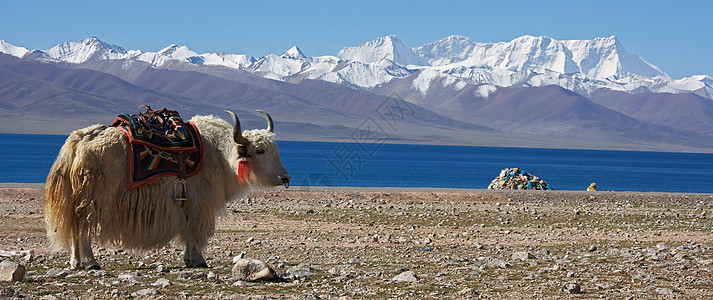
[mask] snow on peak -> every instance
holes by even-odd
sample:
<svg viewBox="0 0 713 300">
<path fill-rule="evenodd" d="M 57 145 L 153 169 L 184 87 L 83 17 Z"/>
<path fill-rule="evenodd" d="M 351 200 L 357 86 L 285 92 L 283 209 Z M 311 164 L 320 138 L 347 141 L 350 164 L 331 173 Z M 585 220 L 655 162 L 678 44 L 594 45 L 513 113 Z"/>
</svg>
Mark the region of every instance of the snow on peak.
<svg viewBox="0 0 713 300">
<path fill-rule="evenodd" d="M 411 65 L 421 65 L 421 59 L 412 49 L 408 47 L 400 40 L 393 35 L 389 35 L 361 45 L 356 47 L 349 47 L 345 48 L 338 53 L 337 57 L 343 60 L 354 61 L 365 63 L 376 63 L 382 60 L 387 59 L 404 66 Z"/>
<path fill-rule="evenodd" d="M 307 59 L 307 58 L 304 54 L 297 46 L 294 46 L 288 50 L 281 55 L 281 57 L 285 58 L 296 59 Z"/>
<path fill-rule="evenodd" d="M 187 46 L 181 45 L 177 45 L 173 44 L 159 51 L 158 54 L 170 57 L 176 59 L 186 59 L 192 57 L 198 56 L 198 54 L 189 49 Z"/>
<path fill-rule="evenodd" d="M 260 76 L 280 80 L 287 80 L 292 77 L 323 80 L 360 88 L 371 89 L 397 78 L 403 78 L 419 72 L 413 88 L 424 94 L 428 92 L 430 85 L 439 83 L 461 89 L 467 84 L 478 84 L 481 96 L 489 94 L 497 86 L 541 86 L 554 84 L 586 96 L 599 89 L 607 89 L 631 92 L 643 87 L 650 91 L 679 93 L 693 92 L 713 100 L 713 78 L 704 75 L 672 80 L 667 74 L 638 56 L 627 51 L 615 35 L 588 40 L 559 40 L 544 36 L 521 36 L 508 42 L 486 43 L 474 42 L 465 36 L 453 35 L 417 48 L 410 48 L 393 34 L 353 47 L 343 48 L 337 56 L 307 57 L 296 45 L 280 55 L 270 54 L 258 59 L 245 55 L 218 52 L 199 54 L 182 45 L 172 45 L 157 52 L 127 51 L 120 47 L 106 43 L 95 37 L 73 42 L 65 42 L 45 51 L 41 57 L 72 63 L 82 63 L 93 60 L 125 59 L 143 61 L 159 68 L 171 65 L 176 62 L 220 66 L 248 71 Z M 0 40 L 0 52 L 20 57 L 31 57 L 31 51 Z"/>
<path fill-rule="evenodd" d="M 81 63 L 95 59 L 116 59 L 126 54 L 126 51 L 121 47 L 114 45 L 108 44 L 95 37 L 90 37 L 84 40 L 72 42 L 64 42 L 43 52 L 54 59 L 71 63 Z"/>
<path fill-rule="evenodd" d="M 11 55 L 16 57 L 21 58 L 25 55 L 30 52 L 29 50 L 23 47 L 16 46 L 9 43 L 4 40 L 0 40 L 0 53 L 3 53 Z"/>
<path fill-rule="evenodd" d="M 435 66 L 440 65 L 445 65 L 466 59 L 473 49 L 477 44 L 473 42 L 467 37 L 457 35 L 453 35 L 437 41 L 414 49 L 414 50 L 420 57 L 431 65 Z"/>
</svg>

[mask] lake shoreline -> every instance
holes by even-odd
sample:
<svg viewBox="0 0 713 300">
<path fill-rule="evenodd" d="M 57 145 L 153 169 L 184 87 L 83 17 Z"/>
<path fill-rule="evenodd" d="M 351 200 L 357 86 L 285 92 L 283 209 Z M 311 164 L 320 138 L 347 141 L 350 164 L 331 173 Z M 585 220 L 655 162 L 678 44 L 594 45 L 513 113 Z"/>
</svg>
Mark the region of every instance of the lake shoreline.
<svg viewBox="0 0 713 300">
<path fill-rule="evenodd" d="M 567 190 L 551 190 L 547 191 L 539 190 L 499 190 L 477 189 L 447 188 L 417 187 L 354 187 L 344 186 L 340 187 L 324 186 L 290 186 L 286 191 L 311 192 L 366 192 L 370 193 L 379 192 L 396 193 L 400 192 L 411 193 L 546 193 L 587 194 L 596 195 L 604 193 L 611 194 L 661 195 L 696 195 L 700 196 L 711 195 L 713 198 L 713 193 L 662 192 L 642 191 L 599 191 L 593 192 L 589 191 Z M 44 189 L 45 183 L 0 183 L 0 188 Z M 260 190 L 254 189 L 250 192 L 285 190 L 284 188 L 277 188 L 273 189 Z"/>
</svg>

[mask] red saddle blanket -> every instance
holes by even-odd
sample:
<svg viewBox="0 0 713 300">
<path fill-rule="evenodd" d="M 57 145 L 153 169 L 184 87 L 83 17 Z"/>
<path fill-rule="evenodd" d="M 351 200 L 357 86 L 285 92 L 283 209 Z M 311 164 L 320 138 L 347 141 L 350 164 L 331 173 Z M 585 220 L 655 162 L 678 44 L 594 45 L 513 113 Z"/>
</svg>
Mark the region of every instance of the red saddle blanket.
<svg viewBox="0 0 713 300">
<path fill-rule="evenodd" d="M 161 176 L 172 175 L 179 176 L 179 164 L 174 153 L 185 152 L 186 177 L 194 176 L 202 169 L 202 145 L 199 132 L 192 122 L 185 123 L 176 112 L 166 110 L 154 111 L 148 109 L 147 113 L 131 115 L 127 114 L 119 115 L 111 125 L 124 131 L 129 141 L 127 157 L 127 189 L 133 189 L 156 180 Z"/>
</svg>

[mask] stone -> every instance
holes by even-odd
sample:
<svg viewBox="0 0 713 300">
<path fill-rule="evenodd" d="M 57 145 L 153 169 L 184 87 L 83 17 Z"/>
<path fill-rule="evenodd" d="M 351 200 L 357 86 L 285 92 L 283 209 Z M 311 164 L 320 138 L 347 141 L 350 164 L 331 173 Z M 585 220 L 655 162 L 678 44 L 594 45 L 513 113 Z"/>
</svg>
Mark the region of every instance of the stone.
<svg viewBox="0 0 713 300">
<path fill-rule="evenodd" d="M 178 274 L 177 279 L 182 280 L 187 280 L 185 281 L 192 280 L 203 279 L 207 278 L 207 274 L 206 274 L 202 272 L 195 273 L 190 271 L 183 271 Z"/>
<path fill-rule="evenodd" d="M 343 265 L 339 266 L 335 266 L 326 271 L 330 274 L 334 276 L 338 276 L 338 277 L 350 275 L 354 269 L 355 268 L 350 265 Z"/>
<path fill-rule="evenodd" d="M 214 282 L 219 281 L 219 279 L 218 275 L 211 271 L 207 274 L 207 279 Z"/>
<path fill-rule="evenodd" d="M 64 269 L 50 269 L 50 270 L 46 272 L 46 275 L 50 277 L 57 278 L 64 278 L 68 276 L 69 275 L 69 271 Z"/>
<path fill-rule="evenodd" d="M 288 277 L 295 278 L 301 278 L 316 275 L 317 270 L 315 268 L 308 264 L 301 263 L 288 269 L 286 273 L 287 273 Z"/>
<path fill-rule="evenodd" d="M 11 282 L 15 282 L 20 281 L 24 278 L 26 269 L 23 265 L 18 263 L 7 260 L 5 260 L 0 263 L 0 281 Z"/>
<path fill-rule="evenodd" d="M 300 300 L 319 300 L 322 298 L 318 296 L 313 294 L 301 294 L 291 299 Z"/>
<path fill-rule="evenodd" d="M 465 288 L 457 292 L 457 295 L 462 296 L 471 295 L 475 296 L 479 295 L 478 292 L 477 292 L 471 288 Z"/>
<path fill-rule="evenodd" d="M 104 270 L 91 270 L 86 273 L 88 274 L 97 277 L 105 277 L 109 276 L 108 272 Z"/>
<path fill-rule="evenodd" d="M 656 246 L 656 247 L 659 251 L 663 251 L 669 249 L 670 247 L 670 246 L 664 243 L 658 243 Z"/>
<path fill-rule="evenodd" d="M 413 271 L 406 271 L 392 278 L 393 281 L 406 282 L 414 282 L 419 280 L 419 278 L 417 277 Z"/>
<path fill-rule="evenodd" d="M 0 287 L 0 297 L 9 297 L 7 298 L 14 297 L 15 295 L 15 290 L 9 287 Z"/>
<path fill-rule="evenodd" d="M 246 253 L 245 252 L 241 252 L 240 254 L 234 257 L 233 258 L 233 262 L 234 264 L 238 262 L 240 259 L 244 259 L 246 257 Z"/>
<path fill-rule="evenodd" d="M 593 252 L 597 251 L 597 247 L 595 245 L 591 245 L 593 246 L 590 246 L 588 250 L 589 252 Z"/>
<path fill-rule="evenodd" d="M 139 290 L 131 294 L 131 296 L 135 297 L 146 296 L 152 296 L 159 295 L 160 293 L 157 289 L 153 288 L 149 288 L 145 289 Z"/>
<path fill-rule="evenodd" d="M 539 255 L 546 256 L 551 254 L 551 252 L 550 251 L 546 249 L 543 249 L 536 252 Z"/>
<path fill-rule="evenodd" d="M 126 291 L 121 291 L 117 289 L 113 289 L 109 294 L 113 297 L 127 296 L 130 294 Z"/>
<path fill-rule="evenodd" d="M 576 282 L 567 282 L 569 283 L 565 283 L 562 288 L 562 291 L 569 293 L 581 293 L 581 286 Z"/>
<path fill-rule="evenodd" d="M 656 288 L 655 291 L 660 295 L 671 295 L 673 294 L 673 290 L 668 288 Z"/>
<path fill-rule="evenodd" d="M 161 272 L 161 273 L 169 271 L 167 270 L 169 269 L 165 266 L 161 264 L 157 266 L 156 269 L 157 272 Z"/>
<path fill-rule="evenodd" d="M 486 257 L 479 257 L 478 260 L 482 265 L 488 268 L 502 268 L 500 269 L 509 268 L 513 266 L 509 263 L 505 261 L 496 258 Z"/>
<path fill-rule="evenodd" d="M 536 257 L 530 253 L 526 251 L 521 251 L 523 252 L 516 252 L 512 254 L 512 259 L 515 260 L 520 260 L 525 261 L 529 259 L 533 259 Z"/>
<path fill-rule="evenodd" d="M 128 282 L 132 284 L 136 285 L 140 284 L 139 279 L 143 278 L 143 276 L 137 272 L 129 272 L 131 273 L 127 273 L 118 275 L 118 279 Z"/>
<path fill-rule="evenodd" d="M 155 282 L 151 284 L 151 286 L 160 287 L 165 287 L 171 284 L 169 280 L 165 278 L 160 278 L 155 281 Z"/>
<path fill-rule="evenodd" d="M 238 259 L 232 269 L 232 276 L 235 280 L 242 281 L 247 281 L 270 280 L 276 277 L 275 271 L 271 267 L 265 263 L 259 260 L 249 259 L 243 259 Z"/>
</svg>

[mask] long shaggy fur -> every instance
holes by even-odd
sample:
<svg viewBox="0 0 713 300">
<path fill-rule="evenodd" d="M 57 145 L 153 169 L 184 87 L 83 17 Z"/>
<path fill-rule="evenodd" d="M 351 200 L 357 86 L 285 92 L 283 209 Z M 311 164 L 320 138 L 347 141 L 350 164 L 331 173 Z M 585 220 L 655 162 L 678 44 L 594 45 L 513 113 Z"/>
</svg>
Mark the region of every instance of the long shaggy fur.
<svg viewBox="0 0 713 300">
<path fill-rule="evenodd" d="M 188 200 L 182 202 L 173 199 L 173 189 L 175 177 L 167 176 L 133 190 L 127 190 L 127 139 L 124 133 L 117 128 L 97 125 L 74 131 L 67 139 L 47 177 L 44 207 L 48 235 L 55 250 L 71 249 L 73 237 L 84 236 L 93 237 L 98 243 L 113 244 L 129 249 L 147 249 L 164 245 L 178 235 L 182 240 L 191 239 L 194 244 L 205 245 L 214 230 L 216 217 L 223 212 L 226 202 L 237 197 L 245 191 L 238 182 L 231 162 L 237 162 L 237 150 L 230 134 L 232 127 L 226 122 L 211 116 L 193 118 L 202 136 L 204 148 L 203 171 L 187 179 L 187 190 Z"/>
</svg>

